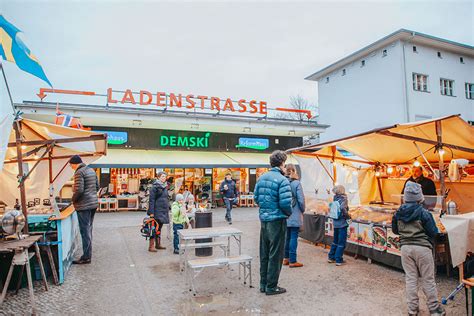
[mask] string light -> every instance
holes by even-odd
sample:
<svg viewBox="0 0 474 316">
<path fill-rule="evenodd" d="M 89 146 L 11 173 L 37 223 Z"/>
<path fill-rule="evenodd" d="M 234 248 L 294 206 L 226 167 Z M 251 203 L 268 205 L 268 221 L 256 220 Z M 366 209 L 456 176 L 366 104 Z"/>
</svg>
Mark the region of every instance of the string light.
<svg viewBox="0 0 474 316">
<path fill-rule="evenodd" d="M 439 151 L 439 155 L 442 156 L 445 154 L 445 151 L 442 147 Z"/>
<path fill-rule="evenodd" d="M 418 161 L 415 161 L 413 165 L 416 167 L 418 167 L 422 164 Z"/>
<path fill-rule="evenodd" d="M 375 174 L 376 177 L 380 177 L 381 175 L 381 174 L 378 170 Z"/>
<path fill-rule="evenodd" d="M 391 166 L 387 168 L 387 172 L 388 174 L 392 174 L 393 172 L 393 166 L 392 168 Z"/>
</svg>

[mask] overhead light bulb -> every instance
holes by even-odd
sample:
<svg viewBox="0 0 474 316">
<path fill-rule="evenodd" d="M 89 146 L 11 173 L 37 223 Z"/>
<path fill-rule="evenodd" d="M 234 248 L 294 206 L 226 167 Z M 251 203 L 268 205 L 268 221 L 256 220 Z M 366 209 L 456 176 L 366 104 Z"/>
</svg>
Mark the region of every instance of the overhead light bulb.
<svg viewBox="0 0 474 316">
<path fill-rule="evenodd" d="M 381 174 L 378 170 L 375 174 L 376 177 L 380 177 L 381 175 Z"/>
<path fill-rule="evenodd" d="M 27 148 L 27 146 L 26 145 L 22 145 L 21 147 L 23 150 Z"/>
<path fill-rule="evenodd" d="M 445 154 L 445 151 L 442 147 L 439 151 L 439 155 L 441 155 L 441 156 Z"/>
<path fill-rule="evenodd" d="M 391 166 L 387 168 L 387 172 L 388 174 L 392 174 L 393 172 L 393 166 L 392 168 Z"/>
<path fill-rule="evenodd" d="M 415 161 L 413 165 L 416 167 L 418 167 L 422 164 L 418 161 Z"/>
</svg>

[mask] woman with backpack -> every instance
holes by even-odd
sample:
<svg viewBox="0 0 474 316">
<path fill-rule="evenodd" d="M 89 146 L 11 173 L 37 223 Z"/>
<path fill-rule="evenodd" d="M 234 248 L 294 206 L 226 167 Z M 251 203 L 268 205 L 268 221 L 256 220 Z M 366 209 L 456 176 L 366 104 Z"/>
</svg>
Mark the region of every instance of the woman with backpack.
<svg viewBox="0 0 474 316">
<path fill-rule="evenodd" d="M 292 193 L 292 213 L 287 220 L 287 229 L 285 247 L 285 257 L 284 255 L 283 265 L 289 265 L 290 268 L 302 267 L 304 265 L 297 261 L 298 234 L 303 221 L 303 214 L 305 210 L 305 200 L 303 191 L 296 168 L 293 164 L 286 164 L 286 174 L 289 180 Z"/>
<path fill-rule="evenodd" d="M 332 203 L 331 204 L 331 208 L 329 216 L 333 221 L 334 233 L 334 237 L 328 257 L 328 263 L 336 263 L 336 266 L 340 266 L 344 264 L 343 257 L 344 251 L 346 246 L 348 221 L 350 219 L 347 195 L 345 194 L 345 190 L 344 186 L 340 185 L 336 185 L 332 190 L 335 195 Z"/>
</svg>

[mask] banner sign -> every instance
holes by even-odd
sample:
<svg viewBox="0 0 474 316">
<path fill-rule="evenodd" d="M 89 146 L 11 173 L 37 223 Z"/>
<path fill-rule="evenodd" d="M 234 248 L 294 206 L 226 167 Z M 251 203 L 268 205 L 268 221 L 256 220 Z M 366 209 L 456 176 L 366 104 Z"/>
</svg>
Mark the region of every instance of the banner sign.
<svg viewBox="0 0 474 316">
<path fill-rule="evenodd" d="M 209 138 L 212 134 L 208 132 L 201 136 L 195 135 L 184 136 L 186 135 L 162 135 L 160 138 L 160 147 L 173 147 L 196 148 L 209 148 Z"/>
<path fill-rule="evenodd" d="M 117 145 L 121 145 L 127 143 L 128 139 L 128 134 L 127 132 L 113 131 L 98 131 L 94 130 L 94 132 L 102 133 L 107 134 L 107 142 L 108 144 Z"/>
<path fill-rule="evenodd" d="M 246 138 L 240 137 L 239 140 L 239 144 L 235 146 L 237 147 L 235 148 L 247 148 L 257 150 L 264 150 L 269 148 L 269 139 L 261 138 Z"/>
</svg>

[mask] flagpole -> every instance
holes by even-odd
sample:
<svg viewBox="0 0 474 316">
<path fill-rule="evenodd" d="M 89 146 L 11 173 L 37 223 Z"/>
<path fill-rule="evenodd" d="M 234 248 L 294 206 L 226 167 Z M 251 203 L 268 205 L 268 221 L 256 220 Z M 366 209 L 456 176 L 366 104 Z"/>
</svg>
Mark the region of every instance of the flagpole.
<svg viewBox="0 0 474 316">
<path fill-rule="evenodd" d="M 3 66 L 3 64 L 0 59 L 0 66 L 3 76 L 6 86 L 9 97 L 11 104 L 12 108 L 15 114 L 16 110 L 13 101 L 9 86 L 7 80 L 5 72 Z"/>
<path fill-rule="evenodd" d="M 27 235 L 28 231 L 28 217 L 26 203 L 26 193 L 24 181 L 23 158 L 23 154 L 21 145 L 22 141 L 21 132 L 21 128 L 19 120 L 19 116 L 15 108 L 12 97 L 7 80 L 3 66 L 2 62 L 0 60 L 0 66 L 6 86 L 9 97 L 15 118 L 13 122 L 13 128 L 15 131 L 15 137 L 17 154 L 18 168 L 18 179 L 20 182 L 19 186 L 20 190 L 20 203 L 22 212 L 25 218 L 25 226 L 23 230 Z"/>
</svg>

